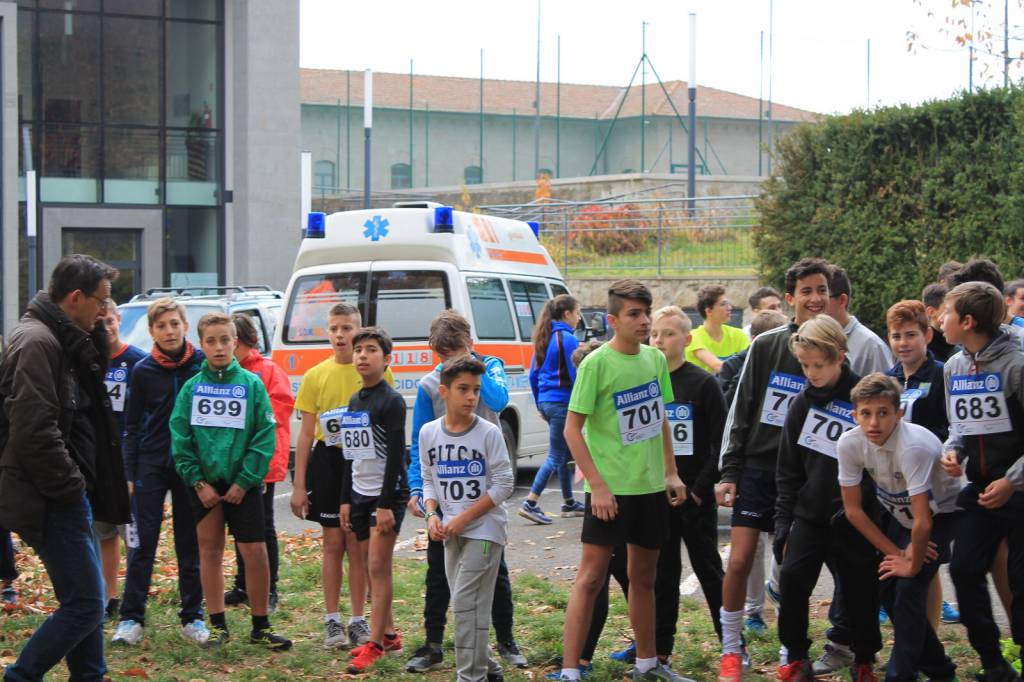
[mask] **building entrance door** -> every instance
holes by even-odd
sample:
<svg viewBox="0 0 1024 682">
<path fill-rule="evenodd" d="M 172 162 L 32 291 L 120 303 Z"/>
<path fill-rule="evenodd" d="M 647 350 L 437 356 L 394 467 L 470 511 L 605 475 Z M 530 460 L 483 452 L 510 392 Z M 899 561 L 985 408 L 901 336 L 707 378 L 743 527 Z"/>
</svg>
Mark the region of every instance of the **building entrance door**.
<svg viewBox="0 0 1024 682">
<path fill-rule="evenodd" d="M 77 253 L 88 254 L 116 268 L 121 273 L 112 286 L 112 297 L 119 304 L 128 300 L 134 295 L 142 291 L 141 269 L 142 265 L 141 252 L 142 230 L 122 229 L 84 228 L 75 227 L 62 229 L 62 256 Z"/>
</svg>

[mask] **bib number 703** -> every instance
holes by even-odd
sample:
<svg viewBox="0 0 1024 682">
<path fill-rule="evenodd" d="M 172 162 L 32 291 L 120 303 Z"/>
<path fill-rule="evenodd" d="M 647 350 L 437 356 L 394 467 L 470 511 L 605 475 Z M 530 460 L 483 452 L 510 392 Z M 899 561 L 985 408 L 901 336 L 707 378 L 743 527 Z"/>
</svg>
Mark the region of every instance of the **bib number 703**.
<svg viewBox="0 0 1024 682">
<path fill-rule="evenodd" d="M 442 494 L 446 500 L 458 502 L 464 499 L 471 500 L 479 499 L 481 492 L 481 487 L 479 479 L 469 479 L 464 483 L 460 480 L 453 480 L 449 481 L 441 479 L 439 483 L 442 489 Z"/>
</svg>

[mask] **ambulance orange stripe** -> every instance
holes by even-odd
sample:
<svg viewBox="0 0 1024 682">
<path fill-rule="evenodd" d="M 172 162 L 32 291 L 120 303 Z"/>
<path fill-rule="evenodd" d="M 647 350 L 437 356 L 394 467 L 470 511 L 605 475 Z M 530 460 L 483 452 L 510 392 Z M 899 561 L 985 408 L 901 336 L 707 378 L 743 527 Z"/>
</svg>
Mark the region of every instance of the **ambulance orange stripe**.
<svg viewBox="0 0 1024 682">
<path fill-rule="evenodd" d="M 499 260 L 540 265 L 546 265 L 547 262 L 543 254 L 500 249 L 493 249 L 487 248 L 488 255 L 493 259 Z"/>
<path fill-rule="evenodd" d="M 309 348 L 297 347 L 273 350 L 272 360 L 288 374 L 292 376 L 303 375 L 318 363 L 331 356 L 332 352 L 329 347 Z M 533 354 L 532 344 L 526 343 L 502 343 L 474 342 L 474 350 L 481 354 L 500 357 L 507 366 L 518 365 L 527 370 Z M 407 352 L 429 350 L 429 346 L 421 343 L 398 344 L 393 348 L 393 355 L 398 356 L 399 361 L 392 365 L 392 371 L 396 373 L 417 372 L 428 372 L 440 362 L 435 353 L 431 355 L 430 365 L 417 362 L 403 363 L 401 356 Z"/>
</svg>

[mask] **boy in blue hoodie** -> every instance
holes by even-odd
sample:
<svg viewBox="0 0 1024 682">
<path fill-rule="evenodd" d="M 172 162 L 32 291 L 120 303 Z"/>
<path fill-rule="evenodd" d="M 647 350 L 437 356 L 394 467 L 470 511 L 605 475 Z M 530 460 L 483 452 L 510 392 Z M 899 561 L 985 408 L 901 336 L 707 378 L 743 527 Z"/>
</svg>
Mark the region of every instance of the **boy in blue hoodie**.
<svg viewBox="0 0 1024 682">
<path fill-rule="evenodd" d="M 154 343 L 149 356 L 135 364 L 128 385 L 128 396 L 125 407 L 125 430 L 122 447 L 126 476 L 131 496 L 134 533 L 129 532 L 129 547 L 120 617 L 112 642 L 134 646 L 142 640 L 146 607 L 167 493 L 171 493 L 175 549 L 181 605 L 179 613 L 183 638 L 203 645 L 210 636 L 203 619 L 198 545 L 186 488 L 174 468 L 171 453 L 171 438 L 168 424 L 177 394 L 186 381 L 197 373 L 205 357 L 185 338 L 188 326 L 184 305 L 172 298 L 166 297 L 155 300 L 147 310 L 149 330 Z"/>
</svg>

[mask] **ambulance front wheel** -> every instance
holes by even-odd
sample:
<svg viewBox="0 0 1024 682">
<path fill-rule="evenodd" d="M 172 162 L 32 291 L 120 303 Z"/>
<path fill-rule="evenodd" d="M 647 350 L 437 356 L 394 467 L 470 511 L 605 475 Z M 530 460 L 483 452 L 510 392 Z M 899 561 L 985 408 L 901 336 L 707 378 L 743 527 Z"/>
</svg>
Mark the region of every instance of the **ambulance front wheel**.
<svg viewBox="0 0 1024 682">
<path fill-rule="evenodd" d="M 512 468 L 514 480 L 517 480 L 518 472 L 518 464 L 517 441 L 513 427 L 507 420 L 501 419 L 500 421 L 502 433 L 509 456 Z"/>
</svg>

